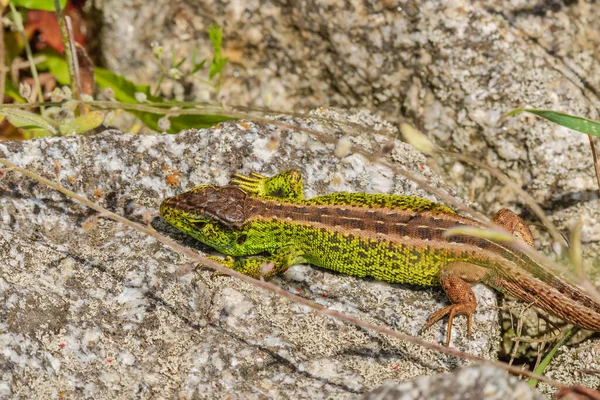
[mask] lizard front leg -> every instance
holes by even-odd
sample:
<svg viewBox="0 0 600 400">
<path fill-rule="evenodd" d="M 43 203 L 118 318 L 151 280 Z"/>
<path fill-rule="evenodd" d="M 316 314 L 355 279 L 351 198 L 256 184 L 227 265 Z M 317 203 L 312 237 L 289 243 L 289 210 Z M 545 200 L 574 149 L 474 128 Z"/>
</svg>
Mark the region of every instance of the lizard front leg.
<svg viewBox="0 0 600 400">
<path fill-rule="evenodd" d="M 257 279 L 263 278 L 268 279 L 282 272 L 284 272 L 291 266 L 304 261 L 302 257 L 297 254 L 292 248 L 284 248 L 270 256 L 242 257 L 235 258 L 231 257 L 227 257 L 223 259 L 212 256 L 208 257 L 224 265 L 229 268 L 237 271 Z"/>
</svg>

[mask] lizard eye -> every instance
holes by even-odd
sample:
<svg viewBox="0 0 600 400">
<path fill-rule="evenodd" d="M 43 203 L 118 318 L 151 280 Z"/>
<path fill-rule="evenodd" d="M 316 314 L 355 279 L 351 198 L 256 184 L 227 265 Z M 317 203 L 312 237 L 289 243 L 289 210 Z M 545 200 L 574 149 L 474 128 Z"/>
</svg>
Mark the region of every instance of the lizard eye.
<svg viewBox="0 0 600 400">
<path fill-rule="evenodd" d="M 207 222 L 205 221 L 194 221 L 190 223 L 194 228 L 199 230 L 204 228 L 206 226 Z"/>
<path fill-rule="evenodd" d="M 237 237 L 236 242 L 239 245 L 243 244 L 246 240 L 247 239 L 247 235 L 245 234 L 241 234 L 241 235 Z"/>
</svg>

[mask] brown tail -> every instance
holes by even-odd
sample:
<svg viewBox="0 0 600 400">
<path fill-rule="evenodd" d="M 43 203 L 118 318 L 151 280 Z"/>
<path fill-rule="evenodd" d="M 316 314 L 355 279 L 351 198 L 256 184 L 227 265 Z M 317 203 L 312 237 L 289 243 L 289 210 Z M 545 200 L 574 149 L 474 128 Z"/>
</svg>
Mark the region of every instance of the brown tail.
<svg viewBox="0 0 600 400">
<path fill-rule="evenodd" d="M 596 331 L 600 331 L 600 305 L 586 294 L 576 287 L 562 281 L 556 286 L 551 286 L 544 282 L 528 274 L 520 274 L 518 280 L 494 279 L 490 284 L 499 290 L 531 303 L 540 308 L 552 314 L 557 316 L 570 323 L 579 327 Z"/>
</svg>

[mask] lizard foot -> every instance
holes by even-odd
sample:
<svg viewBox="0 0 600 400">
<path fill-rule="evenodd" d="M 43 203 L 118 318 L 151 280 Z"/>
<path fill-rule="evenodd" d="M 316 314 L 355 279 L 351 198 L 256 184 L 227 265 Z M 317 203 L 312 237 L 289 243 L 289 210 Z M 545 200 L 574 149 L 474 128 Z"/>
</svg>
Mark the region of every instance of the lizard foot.
<svg viewBox="0 0 600 400">
<path fill-rule="evenodd" d="M 472 325 L 472 316 L 476 309 L 477 305 L 476 298 L 471 288 L 470 284 L 480 281 L 489 275 L 489 271 L 485 268 L 465 262 L 452 262 L 441 269 L 439 277 L 441 285 L 452 304 L 431 314 L 428 319 L 422 330 L 426 329 L 442 318 L 448 315 L 448 324 L 446 336 L 446 346 L 450 343 L 453 320 L 456 315 L 466 315 L 468 322 L 468 336 L 471 337 Z"/>
<path fill-rule="evenodd" d="M 234 174 L 234 178 L 229 182 L 232 184 L 247 192 L 252 194 L 261 195 L 265 193 L 265 183 L 269 178 L 260 174 L 252 172 L 250 176 L 243 175 L 239 174 Z"/>
<path fill-rule="evenodd" d="M 470 304 L 452 304 L 441 309 L 433 313 L 429 316 L 427 321 L 421 330 L 423 332 L 448 314 L 448 324 L 446 336 L 446 346 L 449 346 L 450 343 L 453 320 L 456 315 L 466 315 L 468 322 L 468 337 L 471 338 L 472 326 L 472 316 L 475 310 L 474 306 Z"/>
</svg>

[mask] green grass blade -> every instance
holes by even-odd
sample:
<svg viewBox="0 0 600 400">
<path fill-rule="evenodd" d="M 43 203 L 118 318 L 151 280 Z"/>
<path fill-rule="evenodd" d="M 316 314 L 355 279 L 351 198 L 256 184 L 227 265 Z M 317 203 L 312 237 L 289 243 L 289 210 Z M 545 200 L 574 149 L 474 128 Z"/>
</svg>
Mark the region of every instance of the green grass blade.
<svg viewBox="0 0 600 400">
<path fill-rule="evenodd" d="M 557 342 L 555 346 L 549 351 L 538 366 L 533 372 L 539 375 L 542 375 L 544 371 L 554 356 L 559 347 L 560 347 L 575 333 L 580 329 L 573 327 L 565 334 L 561 340 Z M 529 379 L 528 383 L 530 387 L 535 387 L 538 383 L 537 379 Z"/>
<path fill-rule="evenodd" d="M 573 116 L 568 114 L 548 110 L 528 109 L 519 108 L 521 109 L 516 109 L 506 114 L 505 117 L 513 116 L 522 112 L 527 112 L 538 116 L 557 124 L 582 133 L 600 137 L 600 123 L 585 118 Z"/>
<path fill-rule="evenodd" d="M 11 0 L 14 6 L 34 10 L 55 11 L 54 2 L 49 0 Z M 61 10 L 66 6 L 67 0 L 60 0 Z"/>
</svg>

